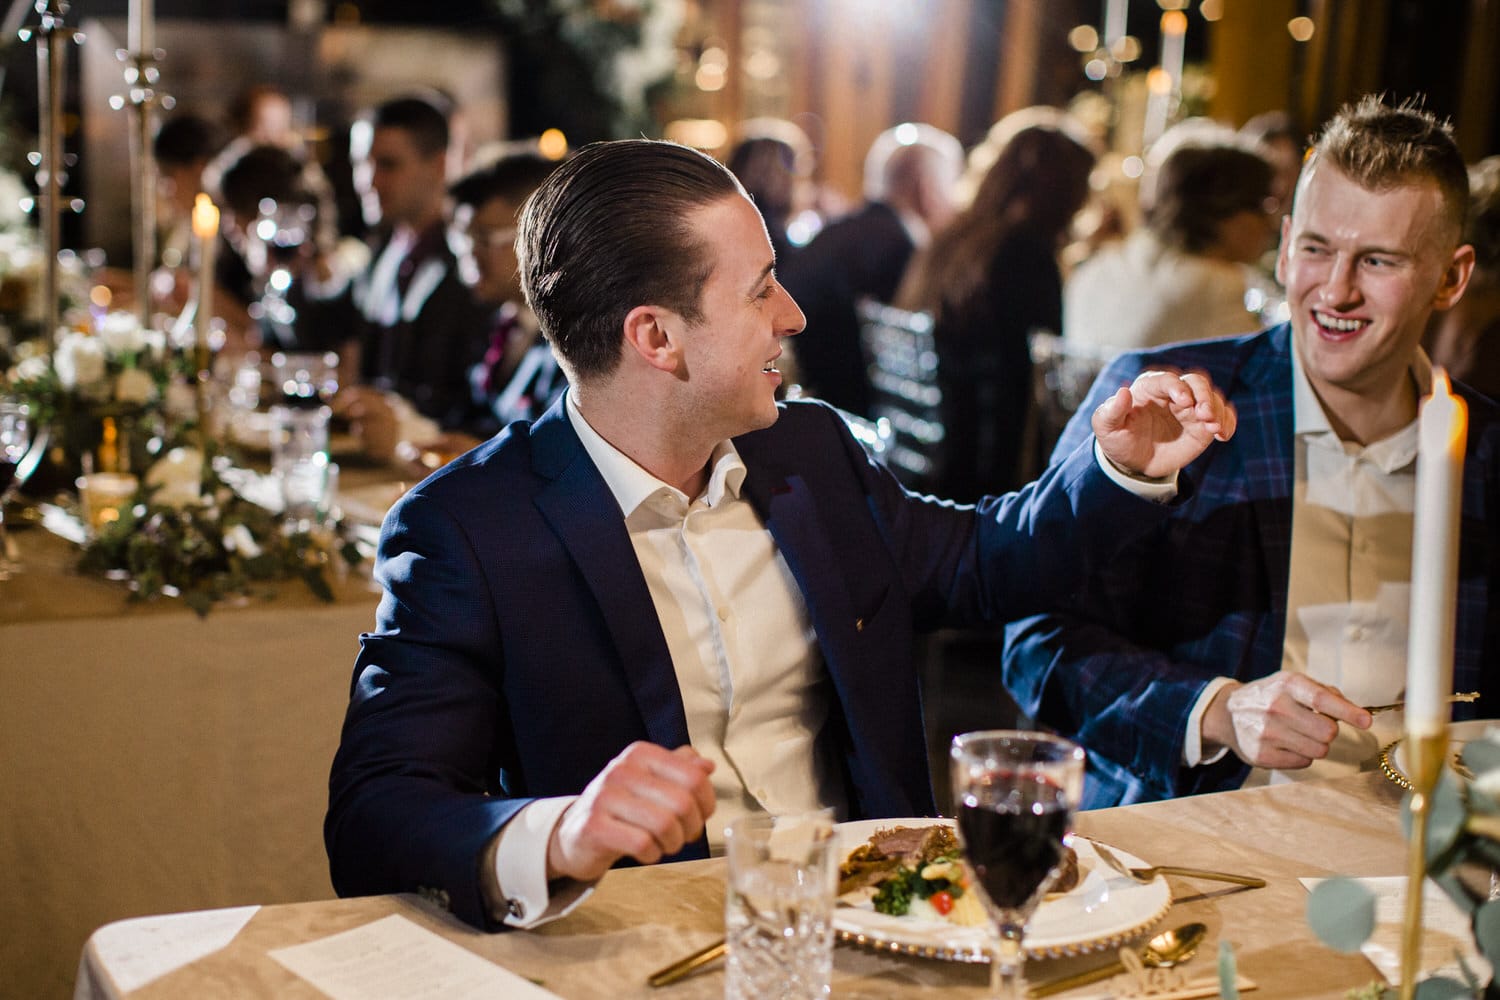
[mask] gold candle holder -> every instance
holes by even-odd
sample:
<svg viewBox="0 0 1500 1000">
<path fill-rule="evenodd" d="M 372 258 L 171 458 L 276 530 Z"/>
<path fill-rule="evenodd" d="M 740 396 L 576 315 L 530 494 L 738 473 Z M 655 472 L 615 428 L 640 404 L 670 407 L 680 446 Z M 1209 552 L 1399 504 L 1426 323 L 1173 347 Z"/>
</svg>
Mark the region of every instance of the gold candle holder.
<svg viewBox="0 0 1500 1000">
<path fill-rule="evenodd" d="M 1403 742 L 1408 768 L 1407 775 L 1410 782 L 1412 828 L 1408 844 L 1408 882 L 1402 933 L 1402 954 L 1400 1000 L 1413 1000 L 1421 970 L 1421 948 L 1423 937 L 1423 898 L 1426 874 L 1427 828 L 1432 798 L 1448 753 L 1448 728 L 1445 723 L 1435 732 L 1421 734 L 1405 733 Z"/>
</svg>

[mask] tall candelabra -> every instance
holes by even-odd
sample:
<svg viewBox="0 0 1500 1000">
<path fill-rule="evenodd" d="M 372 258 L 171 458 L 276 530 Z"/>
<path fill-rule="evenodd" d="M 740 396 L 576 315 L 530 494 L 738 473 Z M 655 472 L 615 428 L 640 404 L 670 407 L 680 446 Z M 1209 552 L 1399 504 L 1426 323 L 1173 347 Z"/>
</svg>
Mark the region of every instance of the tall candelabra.
<svg viewBox="0 0 1500 1000">
<path fill-rule="evenodd" d="M 150 0 L 131 0 L 128 42 L 128 48 L 116 51 L 117 57 L 125 64 L 124 75 L 127 91 L 110 99 L 116 110 L 129 106 L 131 113 L 130 139 L 132 226 L 136 312 L 143 325 L 149 325 L 151 317 L 150 277 L 156 259 L 156 200 L 157 172 L 152 143 L 154 108 L 166 99 L 158 92 L 159 76 L 158 64 L 164 54 L 154 46 L 154 17 Z"/>
<path fill-rule="evenodd" d="M 55 337 L 59 323 L 59 297 L 58 252 L 60 248 L 60 217 L 62 209 L 62 188 L 66 178 L 62 147 L 63 88 L 66 77 L 65 62 L 66 44 L 80 40 L 66 27 L 65 19 L 69 6 L 68 0 L 36 0 L 35 9 L 41 18 L 37 29 L 20 33 L 23 40 L 34 37 L 37 47 L 39 109 L 39 144 L 36 179 L 39 190 L 39 228 L 43 257 L 43 329 L 46 336 Z"/>
</svg>

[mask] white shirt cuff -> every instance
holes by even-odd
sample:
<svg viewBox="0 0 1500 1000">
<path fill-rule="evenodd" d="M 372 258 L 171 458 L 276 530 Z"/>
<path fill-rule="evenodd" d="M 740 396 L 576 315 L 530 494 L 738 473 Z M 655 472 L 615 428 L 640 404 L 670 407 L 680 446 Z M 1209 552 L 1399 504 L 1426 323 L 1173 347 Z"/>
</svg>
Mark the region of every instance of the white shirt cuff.
<svg viewBox="0 0 1500 1000">
<path fill-rule="evenodd" d="M 1202 736 L 1202 719 L 1209 705 L 1220 690 L 1234 682 L 1230 677 L 1216 677 L 1204 687 L 1188 718 L 1183 750 L 1183 764 L 1188 767 L 1214 763 L 1223 758 L 1228 751 L 1228 747 L 1221 747 L 1208 758 L 1203 757 Z"/>
<path fill-rule="evenodd" d="M 501 830 L 495 853 L 495 871 L 501 895 L 505 902 L 505 911 L 493 915 L 510 927 L 532 928 L 565 916 L 592 893 L 594 884 L 565 879 L 549 884 L 546 875 L 547 850 L 552 832 L 566 809 L 576 800 L 576 795 L 535 800 L 521 809 Z"/>
<path fill-rule="evenodd" d="M 1178 491 L 1178 476 L 1176 472 L 1162 481 L 1139 478 L 1118 467 L 1105 454 L 1097 438 L 1094 438 L 1094 454 L 1096 461 L 1108 478 L 1122 488 L 1144 499 L 1159 503 L 1166 503 L 1176 498 Z"/>
</svg>

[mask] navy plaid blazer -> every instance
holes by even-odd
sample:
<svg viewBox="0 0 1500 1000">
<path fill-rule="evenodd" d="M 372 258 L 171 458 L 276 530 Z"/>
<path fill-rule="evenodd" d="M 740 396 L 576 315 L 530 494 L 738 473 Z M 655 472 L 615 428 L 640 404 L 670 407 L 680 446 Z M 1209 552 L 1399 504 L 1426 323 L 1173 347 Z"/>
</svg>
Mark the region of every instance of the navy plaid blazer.
<svg viewBox="0 0 1500 1000">
<path fill-rule="evenodd" d="M 1238 430 L 1232 441 L 1212 444 L 1186 471 L 1197 491 L 1158 529 L 1131 543 L 1053 614 L 1018 620 L 1007 628 L 1004 680 L 1022 709 L 1043 726 L 1076 738 L 1089 752 L 1085 808 L 1096 808 L 1239 787 L 1250 769 L 1232 754 L 1211 765 L 1187 768 L 1180 764 L 1188 716 L 1204 686 L 1217 675 L 1248 681 L 1277 672 L 1282 660 L 1291 537 L 1294 431 L 1290 327 L 1285 324 L 1253 335 L 1202 341 L 1120 356 L 1103 372 L 1057 444 L 1054 461 L 1089 435 L 1089 416 L 1098 404 L 1145 369 L 1203 370 L 1238 408 Z M 1500 424 L 1495 403 L 1461 385 L 1455 390 L 1468 401 L 1470 421 L 1464 478 L 1454 689 L 1482 691 L 1477 712 L 1500 716 L 1500 686 L 1484 663 L 1496 656 L 1500 619 L 1487 598 L 1500 570 L 1500 541 L 1489 519 L 1496 502 Z M 1471 716 L 1477 708 L 1460 705 L 1456 715 Z"/>
</svg>

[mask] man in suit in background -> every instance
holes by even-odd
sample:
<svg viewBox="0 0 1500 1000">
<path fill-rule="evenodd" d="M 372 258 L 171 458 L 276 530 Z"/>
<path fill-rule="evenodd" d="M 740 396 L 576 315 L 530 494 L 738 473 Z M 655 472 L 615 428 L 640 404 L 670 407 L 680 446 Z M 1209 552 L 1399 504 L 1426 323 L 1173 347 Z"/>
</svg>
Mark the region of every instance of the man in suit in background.
<svg viewBox="0 0 1500 1000">
<path fill-rule="evenodd" d="M 459 261 L 476 302 L 489 313 L 489 344 L 482 359 L 470 371 L 470 382 L 479 413 L 469 430 L 483 439 L 514 419 L 536 420 L 565 388 L 567 383 L 522 294 L 515 247 L 517 219 L 523 203 L 559 163 L 529 148 L 507 152 L 453 184 L 454 231 L 466 248 Z"/>
<path fill-rule="evenodd" d="M 1210 447 L 1189 469 L 1198 493 L 1158 528 L 1140 538 L 1056 613 L 1015 623 L 1008 628 L 1004 679 L 1022 709 L 1044 725 L 1075 737 L 1089 750 L 1085 806 L 1102 807 L 1269 781 L 1347 773 L 1372 765 L 1382 741 L 1400 734 L 1399 714 L 1374 719 L 1360 706 L 1399 701 L 1404 689 L 1419 398 L 1428 393 L 1433 373 L 1419 345 L 1430 313 L 1451 307 L 1465 290 L 1475 255 L 1459 241 L 1467 199 L 1465 164 L 1445 125 L 1419 109 L 1366 98 L 1329 122 L 1302 171 L 1291 216 L 1284 220 L 1277 269 L 1291 312 L 1290 323 L 1253 335 L 1123 355 L 1099 377 L 1081 415 L 1141 370 L 1200 370 L 1227 391 L 1241 422 L 1234 442 Z M 1499 431 L 1494 404 L 1460 386 L 1470 417 L 1464 484 L 1455 686 L 1481 691 L 1491 713 L 1500 694 L 1492 661 L 1500 652 L 1500 613 L 1489 596 L 1500 564 L 1494 521 Z M 1089 432 L 1080 415 L 1062 435 L 1054 461 Z"/>
<path fill-rule="evenodd" d="M 467 371 L 484 353 L 486 326 L 483 312 L 474 302 L 460 276 L 448 236 L 447 171 L 449 143 L 448 115 L 431 98 L 408 96 L 386 101 L 356 127 L 356 180 L 379 223 L 369 265 L 353 277 L 346 294 L 349 329 L 357 331 L 359 382 L 379 392 L 394 392 L 444 429 L 462 429 L 474 416 Z M 383 407 L 379 394 L 341 392 L 342 406 L 368 421 Z"/>
<path fill-rule="evenodd" d="M 865 204 L 856 211 L 825 226 L 798 255 L 795 268 L 787 269 L 786 286 L 807 317 L 807 332 L 793 348 L 799 373 L 809 394 L 862 417 L 870 414 L 870 396 L 855 304 L 864 297 L 888 304 L 893 298 L 913 252 L 952 217 L 954 190 L 963 168 L 963 149 L 955 137 L 927 124 L 903 123 L 880 134 L 869 150 L 864 167 Z"/>
<path fill-rule="evenodd" d="M 1233 431 L 1234 415 L 1204 378 L 1147 375 L 1100 407 L 1093 441 L 1024 492 L 965 508 L 911 495 L 864 454 L 833 409 L 816 402 L 777 404 L 777 358 L 804 318 L 777 278 L 764 222 L 731 173 L 710 158 L 671 143 L 640 141 L 593 144 L 559 167 L 526 204 L 517 241 L 526 296 L 569 376 L 570 390 L 535 424 L 517 423 L 412 489 L 385 520 L 375 574 L 386 592 L 358 660 L 324 828 L 335 888 L 343 894 L 425 890 L 478 927 L 530 926 L 564 912 L 614 863 L 704 856 L 735 816 L 830 806 L 842 818 L 922 815 L 934 810 L 912 650 L 914 633 L 952 623 L 1001 620 L 1065 591 L 1101 565 L 1120 538 L 1157 522 L 1169 508 L 1135 496 Z"/>
</svg>

